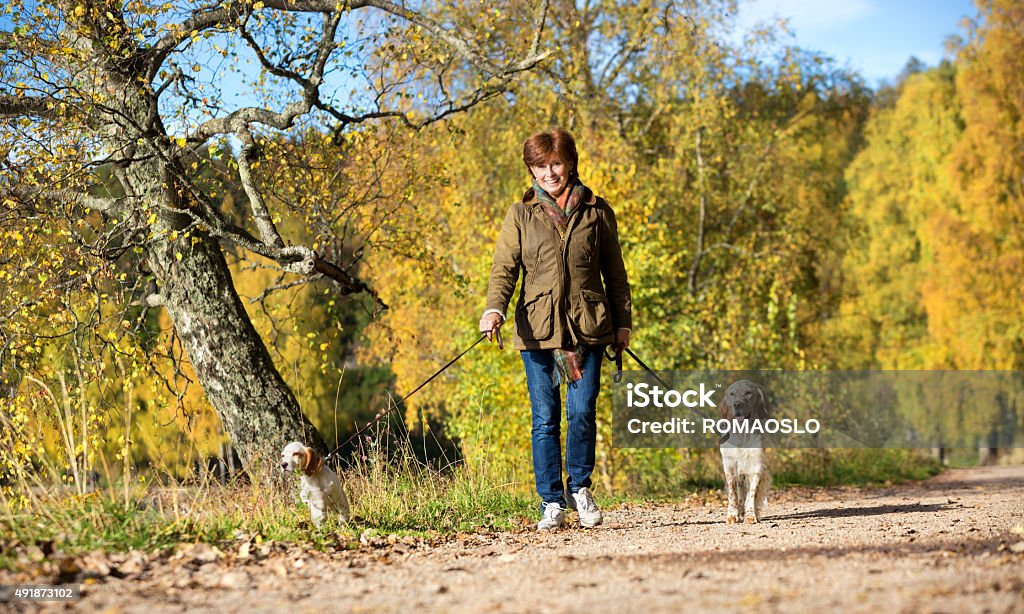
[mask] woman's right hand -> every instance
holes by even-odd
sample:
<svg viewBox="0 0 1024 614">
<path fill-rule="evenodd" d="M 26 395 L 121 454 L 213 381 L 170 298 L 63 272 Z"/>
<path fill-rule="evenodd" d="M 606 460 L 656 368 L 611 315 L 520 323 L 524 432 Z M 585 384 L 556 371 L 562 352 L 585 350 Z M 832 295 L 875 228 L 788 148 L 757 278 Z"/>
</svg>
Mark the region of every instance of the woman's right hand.
<svg viewBox="0 0 1024 614">
<path fill-rule="evenodd" d="M 482 333 L 487 335 L 488 341 L 491 341 L 494 333 L 498 331 L 504 321 L 504 317 L 500 313 L 493 311 L 484 314 L 481 319 L 479 325 L 479 331 Z"/>
</svg>

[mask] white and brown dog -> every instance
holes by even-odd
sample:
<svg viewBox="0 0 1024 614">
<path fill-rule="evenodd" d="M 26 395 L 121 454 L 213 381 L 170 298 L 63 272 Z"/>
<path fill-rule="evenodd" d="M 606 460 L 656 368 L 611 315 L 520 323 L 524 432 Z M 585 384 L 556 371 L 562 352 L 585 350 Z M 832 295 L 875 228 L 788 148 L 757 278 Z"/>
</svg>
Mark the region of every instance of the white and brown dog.
<svg viewBox="0 0 1024 614">
<path fill-rule="evenodd" d="M 747 523 L 758 523 L 766 506 L 771 480 L 761 433 L 730 433 L 727 439 L 720 444 L 728 501 L 726 523 L 734 523 L 741 519 Z M 769 404 L 760 386 L 748 380 L 738 380 L 728 387 L 721 410 L 722 418 L 730 421 L 767 420 L 770 416 Z"/>
<path fill-rule="evenodd" d="M 319 527 L 326 513 L 336 513 L 342 522 L 348 521 L 350 511 L 348 499 L 345 494 L 341 477 L 324 464 L 324 460 L 318 452 L 298 442 L 292 442 L 283 449 L 281 463 L 282 469 L 287 472 L 302 471 L 300 498 L 309 507 L 314 525 Z"/>
</svg>

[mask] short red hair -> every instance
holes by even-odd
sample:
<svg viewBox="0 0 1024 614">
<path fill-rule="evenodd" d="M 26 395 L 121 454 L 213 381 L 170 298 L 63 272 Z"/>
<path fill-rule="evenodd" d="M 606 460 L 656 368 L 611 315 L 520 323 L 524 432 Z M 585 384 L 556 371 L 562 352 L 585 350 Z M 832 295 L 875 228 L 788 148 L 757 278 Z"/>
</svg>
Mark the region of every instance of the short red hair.
<svg viewBox="0 0 1024 614">
<path fill-rule="evenodd" d="M 577 176 L 578 155 L 575 141 L 571 134 L 562 128 L 554 128 L 552 129 L 534 134 L 525 141 L 523 148 L 523 160 L 527 167 L 542 166 L 558 160 L 568 167 L 570 177 Z"/>
</svg>

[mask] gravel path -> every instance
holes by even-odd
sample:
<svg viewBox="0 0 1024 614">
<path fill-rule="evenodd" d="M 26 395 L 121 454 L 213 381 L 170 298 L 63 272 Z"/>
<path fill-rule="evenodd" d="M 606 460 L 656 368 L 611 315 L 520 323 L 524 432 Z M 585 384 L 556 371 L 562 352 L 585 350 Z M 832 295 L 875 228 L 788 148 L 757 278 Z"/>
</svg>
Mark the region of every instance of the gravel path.
<svg viewBox="0 0 1024 614">
<path fill-rule="evenodd" d="M 424 611 L 465 612 L 671 612 L 688 611 L 1024 612 L 1024 465 L 953 470 L 925 482 L 882 489 L 792 489 L 772 493 L 766 519 L 757 525 L 726 525 L 724 505 L 694 499 L 677 504 L 631 505 L 606 511 L 606 525 L 589 531 L 575 527 L 548 535 L 531 532 L 470 535 L 432 546 L 410 539 L 328 555 L 300 551 L 223 553 L 202 546 L 165 560 L 147 562 L 140 574 L 115 574 L 86 587 L 86 598 L 72 606 L 84 611 L 181 612 L 197 610 L 225 612 Z"/>
</svg>

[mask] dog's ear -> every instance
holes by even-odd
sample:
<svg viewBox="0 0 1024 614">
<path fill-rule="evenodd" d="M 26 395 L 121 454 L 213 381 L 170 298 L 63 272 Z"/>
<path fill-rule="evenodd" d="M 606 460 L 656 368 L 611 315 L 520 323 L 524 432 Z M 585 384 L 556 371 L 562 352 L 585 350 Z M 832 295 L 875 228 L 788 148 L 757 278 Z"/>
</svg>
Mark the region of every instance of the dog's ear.
<svg viewBox="0 0 1024 614">
<path fill-rule="evenodd" d="M 732 415 L 732 411 L 728 404 L 728 392 L 721 403 L 720 414 L 721 419 L 730 419 Z"/>
<path fill-rule="evenodd" d="M 322 456 L 315 450 L 307 446 L 304 451 L 304 457 L 303 472 L 307 475 L 311 476 L 314 475 L 322 470 L 324 463 Z"/>
<path fill-rule="evenodd" d="M 764 393 L 763 388 L 759 385 L 756 386 L 760 400 L 760 405 L 758 411 L 758 418 L 762 420 L 766 420 L 770 418 L 771 414 L 771 407 Z"/>
</svg>

